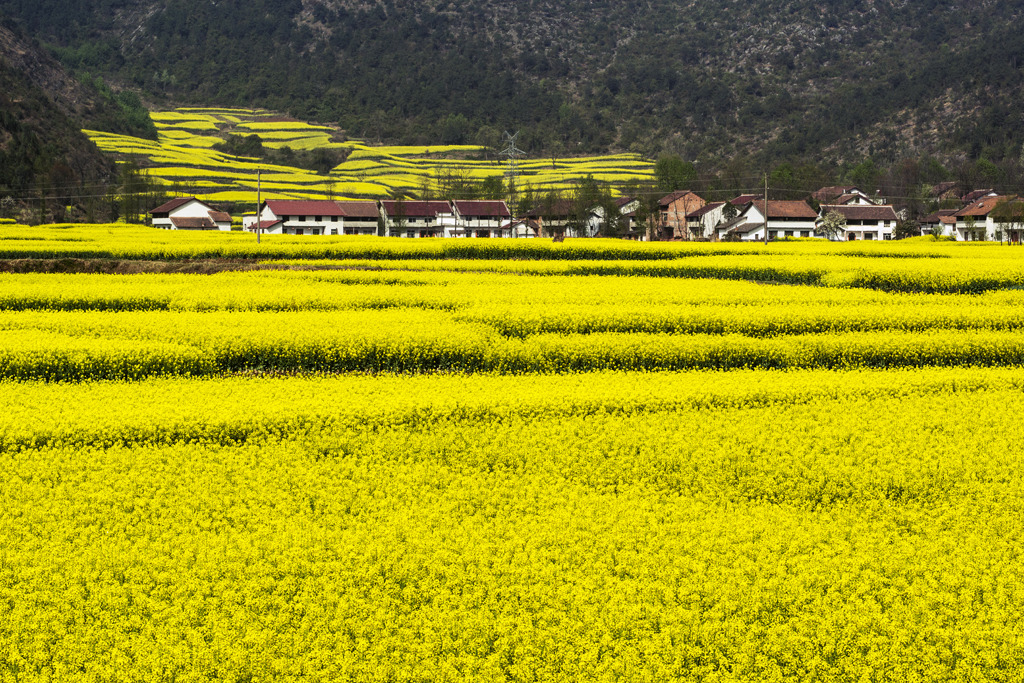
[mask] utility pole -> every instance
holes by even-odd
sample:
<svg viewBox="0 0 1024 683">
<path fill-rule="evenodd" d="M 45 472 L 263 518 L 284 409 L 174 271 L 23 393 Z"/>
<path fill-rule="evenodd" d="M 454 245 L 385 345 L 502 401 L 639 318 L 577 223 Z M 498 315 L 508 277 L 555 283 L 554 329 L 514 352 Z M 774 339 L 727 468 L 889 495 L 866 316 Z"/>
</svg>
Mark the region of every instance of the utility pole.
<svg viewBox="0 0 1024 683">
<path fill-rule="evenodd" d="M 257 172 L 257 195 L 256 218 L 256 224 L 255 222 L 257 240 L 257 244 L 260 244 L 261 226 L 261 218 L 260 214 L 261 202 L 261 171 L 258 167 Z"/>
<path fill-rule="evenodd" d="M 764 229 L 764 244 L 768 246 L 769 240 L 769 219 L 768 196 L 767 174 L 765 171 L 764 176 L 764 222 L 765 220 Z"/>
<path fill-rule="evenodd" d="M 512 206 L 510 212 L 514 216 L 519 173 L 518 164 L 518 160 L 526 154 L 518 148 L 517 143 L 520 132 L 516 131 L 514 134 L 504 131 L 504 142 L 505 146 L 499 155 L 507 157 L 508 161 L 505 176 L 508 180 L 509 202 Z"/>
</svg>

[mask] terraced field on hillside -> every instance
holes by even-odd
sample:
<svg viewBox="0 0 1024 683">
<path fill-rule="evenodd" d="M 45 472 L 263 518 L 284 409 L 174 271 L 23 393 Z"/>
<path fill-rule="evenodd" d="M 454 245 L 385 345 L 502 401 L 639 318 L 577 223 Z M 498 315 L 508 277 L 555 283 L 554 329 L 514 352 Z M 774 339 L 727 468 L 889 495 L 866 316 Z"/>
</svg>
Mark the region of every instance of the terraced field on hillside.
<svg viewBox="0 0 1024 683">
<path fill-rule="evenodd" d="M 193 108 L 151 113 L 160 137 L 154 141 L 90 130 L 85 132 L 103 151 L 139 161 L 151 178 L 181 193 L 198 196 L 209 201 L 256 203 L 256 169 L 262 171 L 262 197 L 275 199 L 384 198 L 401 192 L 416 196 L 428 191 L 439 175 L 452 174 L 474 181 L 503 176 L 507 167 L 493 152 L 477 146 L 373 146 L 363 142 L 344 139 L 336 129 L 322 125 L 288 120 L 267 111 Z M 518 162 L 521 191 L 528 185 L 538 192 L 567 189 L 575 179 L 590 175 L 599 180 L 615 183 L 652 179 L 653 163 L 631 153 L 598 157 L 551 159 L 523 159 Z M 317 149 L 346 150 L 347 159 L 325 175 L 290 166 L 266 164 L 256 159 L 227 155 L 212 147 L 230 135 L 259 135 L 266 148 L 305 151 Z"/>
</svg>

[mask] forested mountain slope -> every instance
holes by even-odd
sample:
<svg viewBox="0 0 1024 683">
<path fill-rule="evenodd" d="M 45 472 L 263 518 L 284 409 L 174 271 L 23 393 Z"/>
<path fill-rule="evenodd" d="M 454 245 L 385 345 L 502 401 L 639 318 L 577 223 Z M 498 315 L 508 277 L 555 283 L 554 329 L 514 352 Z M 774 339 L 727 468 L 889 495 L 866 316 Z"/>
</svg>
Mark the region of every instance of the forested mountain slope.
<svg viewBox="0 0 1024 683">
<path fill-rule="evenodd" d="M 523 142 L 532 153 L 625 150 L 723 159 L 738 154 L 764 158 L 854 161 L 871 155 L 884 162 L 905 154 L 1002 158 L 1019 156 L 1024 138 L 1019 102 L 1024 94 L 1024 2 L 985 0 L 837 0 L 826 3 L 803 0 L 587 0 L 468 0 L 458 3 L 435 0 L 108 0 L 92 3 L 64 0 L 0 0 L 0 9 L 53 48 L 68 67 L 109 77 L 153 100 L 281 109 L 306 119 L 339 122 L 354 136 L 415 142 L 496 144 L 503 128 L 523 128 Z"/>
</svg>

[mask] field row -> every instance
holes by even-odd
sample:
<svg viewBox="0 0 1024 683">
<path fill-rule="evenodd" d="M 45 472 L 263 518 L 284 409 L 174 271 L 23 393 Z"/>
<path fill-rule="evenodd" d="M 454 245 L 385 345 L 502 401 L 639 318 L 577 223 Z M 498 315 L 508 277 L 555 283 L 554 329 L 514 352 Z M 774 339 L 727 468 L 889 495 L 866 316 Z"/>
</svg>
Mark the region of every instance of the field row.
<svg viewBox="0 0 1024 683">
<path fill-rule="evenodd" d="M 1 384 L 4 451 L 0 464 L 0 634 L 8 674 L 15 680 L 305 679 L 375 681 L 682 680 L 795 681 L 869 680 L 873 673 L 916 683 L 938 680 L 1014 681 L 1024 665 L 1021 516 L 1024 512 L 1020 374 L 1008 370 L 949 370 L 893 372 L 604 373 L 569 376 L 170 380 L 80 385 Z"/>
<path fill-rule="evenodd" d="M 655 370 L 765 368 L 815 368 L 1024 365 L 1024 332 L 992 330 L 856 331 L 758 337 L 738 334 L 598 333 L 544 333 L 522 338 L 503 336 L 486 324 L 454 323 L 449 313 L 431 310 L 359 311 L 250 313 L 140 312 L 20 312 L 0 315 L 0 378 L 57 381 L 142 378 L 157 375 L 216 375 L 224 373 L 335 372 L 408 373 L 434 372 L 563 373 L 610 369 Z"/>
</svg>

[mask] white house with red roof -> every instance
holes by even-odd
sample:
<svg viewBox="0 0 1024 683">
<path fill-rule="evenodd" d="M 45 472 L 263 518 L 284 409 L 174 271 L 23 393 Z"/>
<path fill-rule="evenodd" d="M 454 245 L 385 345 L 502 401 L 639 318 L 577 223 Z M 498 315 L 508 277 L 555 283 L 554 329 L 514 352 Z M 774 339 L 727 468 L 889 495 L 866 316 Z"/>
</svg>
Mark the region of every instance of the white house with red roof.
<svg viewBox="0 0 1024 683">
<path fill-rule="evenodd" d="M 373 200 L 345 200 L 337 202 L 343 213 L 343 235 L 378 235 L 380 213 L 378 203 Z"/>
<path fill-rule="evenodd" d="M 413 200 L 381 200 L 380 205 L 380 215 L 385 227 L 385 235 L 410 238 L 440 237 L 444 236 L 444 225 L 454 223 L 454 210 L 448 201 Z"/>
<path fill-rule="evenodd" d="M 737 217 L 714 228 L 715 237 L 722 240 L 757 241 L 764 240 L 766 227 L 769 239 L 794 238 L 807 238 L 816 236 L 816 223 L 819 214 L 804 201 L 768 200 L 766 209 L 764 200 L 760 199 L 747 204 Z M 766 212 L 768 220 L 764 220 Z"/>
<path fill-rule="evenodd" d="M 688 231 L 694 238 L 701 239 L 713 237 L 715 228 L 725 221 L 724 213 L 727 202 L 711 202 L 687 214 Z"/>
<path fill-rule="evenodd" d="M 343 235 L 343 211 L 338 202 L 331 200 L 266 200 L 261 204 L 259 216 L 260 229 L 269 234 L 314 235 Z"/>
<path fill-rule="evenodd" d="M 870 205 L 874 203 L 870 197 L 856 186 L 848 185 L 822 187 L 810 196 L 820 204 L 837 205 Z"/>
<path fill-rule="evenodd" d="M 585 228 L 585 234 L 577 236 L 595 237 L 601 234 L 602 228 L 610 223 L 605 218 L 605 208 L 599 205 L 591 208 L 588 212 Z M 639 200 L 628 196 L 617 197 L 613 202 L 614 212 L 610 220 L 625 218 L 627 232 L 629 229 L 629 216 L 634 213 L 639 206 Z"/>
<path fill-rule="evenodd" d="M 150 211 L 151 225 L 158 228 L 172 230 L 210 230 L 231 231 L 231 218 L 229 214 L 216 210 L 195 197 L 180 197 L 171 200 L 155 208 Z"/>
<path fill-rule="evenodd" d="M 831 204 L 821 204 L 820 209 L 820 214 L 822 218 L 830 212 L 835 212 L 843 216 L 846 224 L 842 235 L 836 237 L 850 241 L 857 240 L 890 240 L 898 218 L 894 208 L 890 205 Z"/>
<path fill-rule="evenodd" d="M 452 204 L 454 211 L 454 224 L 450 231 L 446 229 L 445 237 L 459 236 L 485 238 L 494 237 L 512 237 L 511 230 L 502 224 L 507 224 L 511 217 L 510 211 L 504 201 L 480 200 L 454 200 Z"/>
<path fill-rule="evenodd" d="M 993 241 L 998 239 L 998 231 L 1005 227 L 1008 231 L 1019 230 L 1021 226 L 1012 221 L 1007 221 L 1006 217 L 1013 215 L 1011 203 L 1021 201 L 1015 196 L 983 195 L 975 200 L 955 214 L 956 221 L 953 232 L 958 241 Z"/>
</svg>

